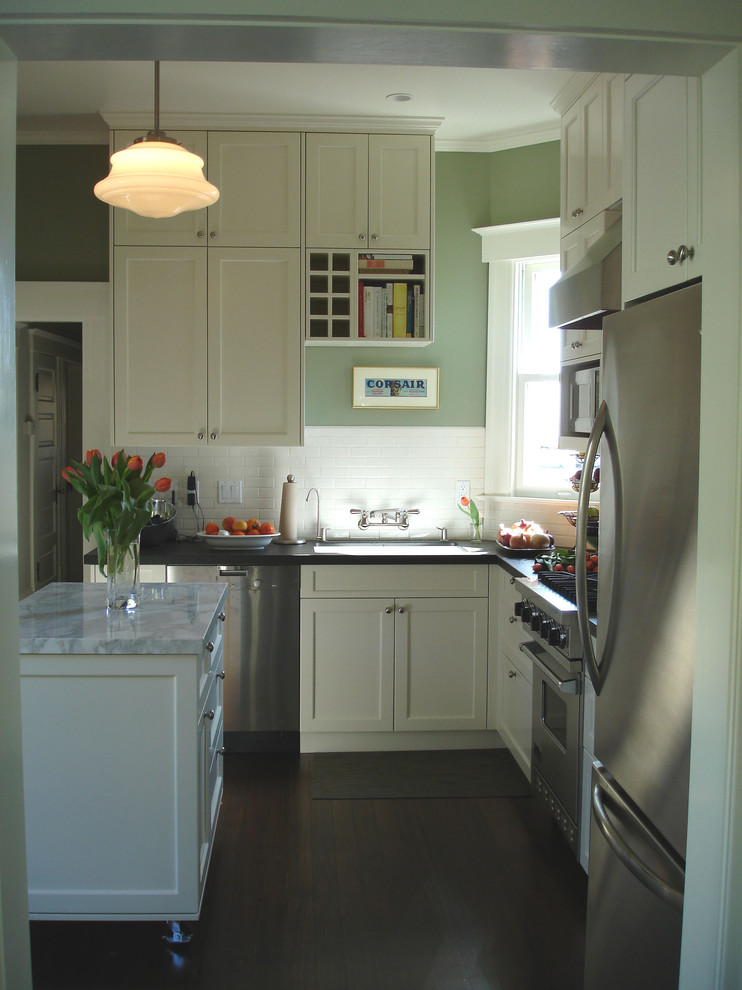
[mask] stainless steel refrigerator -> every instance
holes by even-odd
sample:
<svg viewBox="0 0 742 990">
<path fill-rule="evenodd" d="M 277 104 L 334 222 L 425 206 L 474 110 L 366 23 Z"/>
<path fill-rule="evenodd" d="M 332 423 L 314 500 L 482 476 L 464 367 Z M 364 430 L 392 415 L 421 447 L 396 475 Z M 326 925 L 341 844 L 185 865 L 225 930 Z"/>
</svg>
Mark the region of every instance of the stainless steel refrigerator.
<svg viewBox="0 0 742 990">
<path fill-rule="evenodd" d="M 603 323 L 603 400 L 587 446 L 582 478 L 590 478 L 598 449 L 601 468 L 597 637 L 593 639 L 585 608 L 584 529 L 578 528 L 578 611 L 587 667 L 596 690 L 595 735 L 589 863 L 585 990 L 663 990 L 678 987 L 687 822 L 693 664 L 695 641 L 695 586 L 699 436 L 701 288 L 697 283 L 608 316 Z M 586 521 L 589 490 L 579 496 L 578 519 Z"/>
</svg>

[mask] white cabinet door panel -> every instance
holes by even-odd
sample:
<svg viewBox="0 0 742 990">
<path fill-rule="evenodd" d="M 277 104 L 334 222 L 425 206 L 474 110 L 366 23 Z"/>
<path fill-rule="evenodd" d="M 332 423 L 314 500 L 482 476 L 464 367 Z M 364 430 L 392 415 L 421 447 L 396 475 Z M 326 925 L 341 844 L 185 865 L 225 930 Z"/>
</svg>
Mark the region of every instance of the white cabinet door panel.
<svg viewBox="0 0 742 990">
<path fill-rule="evenodd" d="M 300 247 L 301 139 L 300 133 L 264 132 L 209 132 L 209 180 L 220 189 L 220 198 L 214 206 L 209 208 L 209 245 L 220 247 Z"/>
<path fill-rule="evenodd" d="M 363 134 L 310 134 L 306 138 L 306 242 L 308 247 L 347 248 L 363 249 L 368 246 L 367 225 L 368 169 L 368 136 Z"/>
<path fill-rule="evenodd" d="M 117 248 L 114 254 L 114 329 L 115 414 L 114 427 L 116 443 L 159 447 L 169 445 L 196 445 L 198 434 L 205 431 L 207 345 L 206 252 L 199 248 Z"/>
<path fill-rule="evenodd" d="M 393 727 L 394 623 L 393 601 L 380 599 L 367 601 L 337 599 L 322 601 L 302 601 L 301 606 L 301 731 L 390 731 Z"/>
<path fill-rule="evenodd" d="M 300 297 L 300 253 L 298 249 L 247 249 L 227 248 L 209 250 L 209 280 L 208 431 L 210 443 L 233 445 L 246 443 L 280 445 L 301 443 L 302 407 Z"/>
<path fill-rule="evenodd" d="M 424 249 L 430 247 L 431 181 L 431 163 L 430 138 L 426 136 L 386 135 L 370 135 L 369 140 L 369 238 L 368 245 L 370 249 Z"/>
<path fill-rule="evenodd" d="M 395 731 L 484 729 L 486 724 L 487 636 L 488 604 L 485 599 L 416 599 L 395 601 Z"/>
</svg>

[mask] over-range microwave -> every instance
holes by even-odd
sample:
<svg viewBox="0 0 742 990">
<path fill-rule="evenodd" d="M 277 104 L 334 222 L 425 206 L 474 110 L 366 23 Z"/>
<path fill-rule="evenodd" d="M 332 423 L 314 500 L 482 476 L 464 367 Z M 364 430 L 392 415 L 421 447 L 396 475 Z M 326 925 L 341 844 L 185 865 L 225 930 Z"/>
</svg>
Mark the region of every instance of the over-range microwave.
<svg viewBox="0 0 742 990">
<path fill-rule="evenodd" d="M 575 447 L 570 441 L 586 439 L 589 435 L 600 403 L 600 361 L 562 366 L 560 376 L 561 408 L 560 413 L 560 447 Z"/>
</svg>

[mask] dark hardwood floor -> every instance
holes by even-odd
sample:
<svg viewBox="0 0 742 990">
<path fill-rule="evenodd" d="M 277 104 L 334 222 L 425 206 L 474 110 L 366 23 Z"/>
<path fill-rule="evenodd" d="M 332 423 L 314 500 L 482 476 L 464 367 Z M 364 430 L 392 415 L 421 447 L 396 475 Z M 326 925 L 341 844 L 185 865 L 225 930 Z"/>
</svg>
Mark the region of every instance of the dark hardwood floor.
<svg viewBox="0 0 742 990">
<path fill-rule="evenodd" d="M 201 918 L 192 927 L 196 937 L 186 949 L 174 953 L 160 938 L 166 927 L 160 923 L 34 922 L 31 926 L 34 990 L 167 990 L 181 987 L 216 990 L 581 990 L 587 879 L 562 839 L 531 798 L 312 801 L 309 788 L 309 758 L 290 755 L 225 756 L 225 794 Z"/>
</svg>

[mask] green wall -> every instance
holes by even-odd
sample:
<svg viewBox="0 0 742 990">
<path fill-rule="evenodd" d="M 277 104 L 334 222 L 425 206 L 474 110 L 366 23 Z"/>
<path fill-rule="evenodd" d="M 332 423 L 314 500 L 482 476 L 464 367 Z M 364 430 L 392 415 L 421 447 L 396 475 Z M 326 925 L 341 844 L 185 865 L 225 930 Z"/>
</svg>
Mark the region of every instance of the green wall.
<svg viewBox="0 0 742 990">
<path fill-rule="evenodd" d="M 559 141 L 489 154 L 436 152 L 435 248 L 435 342 L 423 348 L 361 347 L 306 347 L 305 405 L 307 425 L 484 426 L 485 419 L 486 351 L 488 269 L 481 261 L 481 239 L 471 228 L 559 216 Z M 352 367 L 381 365 L 440 367 L 439 409 L 426 411 L 352 410 L 351 391 Z"/>
<path fill-rule="evenodd" d="M 108 281 L 108 207 L 93 195 L 93 185 L 109 172 L 108 147 L 103 145 L 18 145 L 16 162 L 16 193 L 17 213 L 16 236 L 16 280 L 21 281 Z"/>
<path fill-rule="evenodd" d="M 425 347 L 306 346 L 305 406 L 307 425 L 484 426 L 485 414 L 487 294 L 488 267 L 481 260 L 481 238 L 471 228 L 559 216 L 559 141 L 489 154 L 436 152 L 435 246 L 435 342 Z M 46 281 L 108 281 L 108 208 L 94 197 L 91 187 L 109 170 L 106 146 L 19 146 L 17 150 L 17 280 Z M 439 409 L 433 410 L 390 411 L 352 409 L 352 370 L 354 366 L 419 366 L 440 368 Z"/>
</svg>

